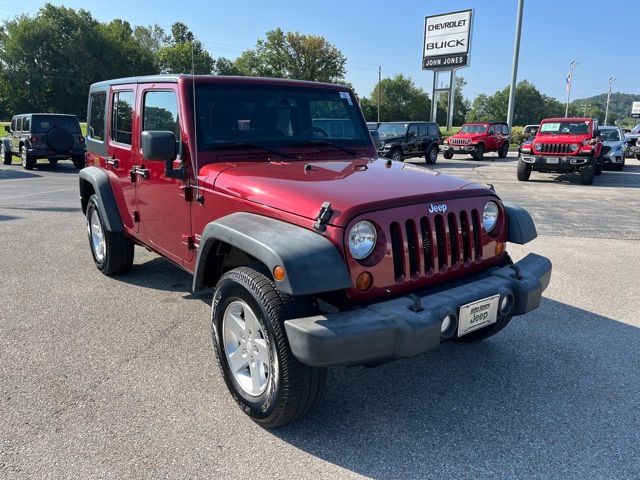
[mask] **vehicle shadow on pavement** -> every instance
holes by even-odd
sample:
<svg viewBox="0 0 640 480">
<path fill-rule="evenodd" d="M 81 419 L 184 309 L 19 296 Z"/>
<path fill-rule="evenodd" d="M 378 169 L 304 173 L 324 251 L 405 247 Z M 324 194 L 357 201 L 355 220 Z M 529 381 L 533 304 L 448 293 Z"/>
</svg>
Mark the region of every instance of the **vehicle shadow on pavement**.
<svg viewBox="0 0 640 480">
<path fill-rule="evenodd" d="M 7 215 L 0 214 L 0 222 L 6 221 L 17 220 L 21 219 L 22 217 Z"/>
<path fill-rule="evenodd" d="M 29 172 L 22 170 L 17 170 L 11 169 L 4 167 L 6 168 L 0 168 L 0 180 L 12 180 L 30 178 L 35 177 L 39 177 L 43 176 L 35 173 Z"/>
<path fill-rule="evenodd" d="M 80 206 L 76 207 L 32 207 L 28 208 L 24 207 L 5 207 L 6 209 L 11 210 L 36 211 L 45 212 L 65 213 L 72 212 L 77 212 L 81 210 Z"/>
<path fill-rule="evenodd" d="M 438 350 L 413 359 L 403 360 L 372 369 L 363 367 L 330 369 L 328 393 L 323 402 L 304 419 L 272 433 L 278 437 L 309 453 L 357 473 L 379 479 L 414 478 L 478 478 L 483 477 L 514 478 L 637 478 L 638 445 L 640 441 L 640 354 L 640 329 L 569 305 L 545 299 L 540 309 L 526 316 L 515 319 L 504 331 L 492 338 L 476 344 L 448 343 Z"/>
<path fill-rule="evenodd" d="M 640 188 L 640 165 L 626 165 L 623 171 L 620 172 L 611 170 L 605 170 L 602 175 L 595 177 L 593 185 L 588 186 L 589 188 L 596 187 L 633 188 Z M 541 174 L 535 171 L 530 178 L 529 183 L 556 183 L 571 184 L 581 186 L 578 173 L 553 174 Z M 540 175 L 544 175 L 547 177 L 540 177 Z"/>
</svg>

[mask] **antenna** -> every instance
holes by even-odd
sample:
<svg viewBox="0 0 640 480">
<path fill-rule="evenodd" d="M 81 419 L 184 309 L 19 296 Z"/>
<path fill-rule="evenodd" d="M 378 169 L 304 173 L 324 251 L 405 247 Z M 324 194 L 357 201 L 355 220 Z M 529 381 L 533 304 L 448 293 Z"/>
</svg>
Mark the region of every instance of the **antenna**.
<svg viewBox="0 0 640 480">
<path fill-rule="evenodd" d="M 194 53 L 193 40 L 191 43 L 191 63 L 192 85 L 193 107 L 193 114 L 194 136 L 194 175 L 195 185 L 196 189 L 199 189 L 198 178 L 199 173 L 198 164 L 198 151 L 197 128 L 196 99 L 195 74 Z"/>
</svg>

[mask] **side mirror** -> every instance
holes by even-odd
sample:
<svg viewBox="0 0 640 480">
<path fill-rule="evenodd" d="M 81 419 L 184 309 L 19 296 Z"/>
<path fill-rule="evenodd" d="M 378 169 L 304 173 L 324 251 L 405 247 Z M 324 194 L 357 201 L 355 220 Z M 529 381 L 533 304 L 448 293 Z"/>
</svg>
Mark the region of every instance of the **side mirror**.
<svg viewBox="0 0 640 480">
<path fill-rule="evenodd" d="M 5 132 L 9 132 L 10 134 L 11 130 L 9 125 L 5 125 L 4 128 Z"/>
<path fill-rule="evenodd" d="M 409 138 L 412 138 L 417 136 L 417 132 L 413 131 L 409 131 L 407 134 L 408 139 Z"/>
<path fill-rule="evenodd" d="M 186 174 L 184 167 L 173 169 L 173 161 L 177 156 L 176 143 L 177 141 L 174 133 L 170 131 L 143 131 L 141 137 L 141 141 L 143 158 L 147 160 L 163 160 L 165 163 L 165 177 L 185 180 Z"/>
</svg>

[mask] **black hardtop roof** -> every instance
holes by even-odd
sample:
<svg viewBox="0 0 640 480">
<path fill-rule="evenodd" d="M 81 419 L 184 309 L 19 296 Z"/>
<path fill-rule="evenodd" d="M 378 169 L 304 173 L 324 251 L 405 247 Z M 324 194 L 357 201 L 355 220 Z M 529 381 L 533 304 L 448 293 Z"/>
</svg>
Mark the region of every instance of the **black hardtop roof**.
<svg viewBox="0 0 640 480">
<path fill-rule="evenodd" d="M 159 75 L 154 75 L 131 77 L 112 79 L 94 83 L 90 86 L 90 91 L 101 89 L 105 89 L 113 85 L 144 83 L 177 83 L 182 79 L 188 80 L 195 79 L 196 83 L 250 84 L 263 85 L 285 85 L 296 86 L 321 87 L 339 90 L 352 90 L 348 87 L 343 85 L 302 80 L 262 77 L 240 76 L 204 75 L 176 74 L 164 74 Z"/>
<path fill-rule="evenodd" d="M 380 122 L 381 124 L 386 123 L 402 124 L 407 123 L 426 123 L 435 124 L 435 122 L 431 121 L 412 120 L 409 120 L 405 121 L 384 121 Z M 375 122 L 366 122 L 369 123 L 378 123 L 379 122 Z"/>
<path fill-rule="evenodd" d="M 27 113 L 17 114 L 12 117 L 27 116 L 57 116 L 76 117 L 77 119 L 77 115 L 72 114 L 52 113 L 42 112 L 38 112 L 34 113 Z"/>
</svg>

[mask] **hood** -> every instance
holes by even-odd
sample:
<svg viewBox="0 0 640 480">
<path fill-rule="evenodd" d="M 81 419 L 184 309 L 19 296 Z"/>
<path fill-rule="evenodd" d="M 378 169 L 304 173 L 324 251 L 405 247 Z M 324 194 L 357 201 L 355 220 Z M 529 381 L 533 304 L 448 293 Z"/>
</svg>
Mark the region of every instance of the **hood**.
<svg viewBox="0 0 640 480">
<path fill-rule="evenodd" d="M 472 141 L 483 137 L 487 134 L 481 133 L 475 133 L 459 132 L 449 138 L 469 139 Z"/>
<path fill-rule="evenodd" d="M 535 143 L 549 143 L 554 144 L 559 143 L 563 144 L 572 143 L 582 144 L 581 143 L 586 140 L 591 140 L 592 138 L 590 134 L 558 134 L 554 135 L 548 134 L 539 134 L 534 139 Z"/>
<path fill-rule="evenodd" d="M 241 162 L 230 164 L 218 174 L 220 167 L 214 164 L 203 167 L 201 174 L 215 180 L 214 190 L 311 219 L 316 219 L 323 202 L 328 201 L 335 212 L 329 223 L 338 226 L 344 226 L 354 216 L 363 212 L 428 201 L 492 194 L 490 188 L 415 165 L 376 159 L 366 159 L 297 161 L 289 162 Z"/>
<path fill-rule="evenodd" d="M 609 141 L 603 141 L 603 145 L 606 146 L 613 148 L 614 147 L 621 146 L 625 143 L 624 141 L 616 140 L 613 140 Z"/>
</svg>

